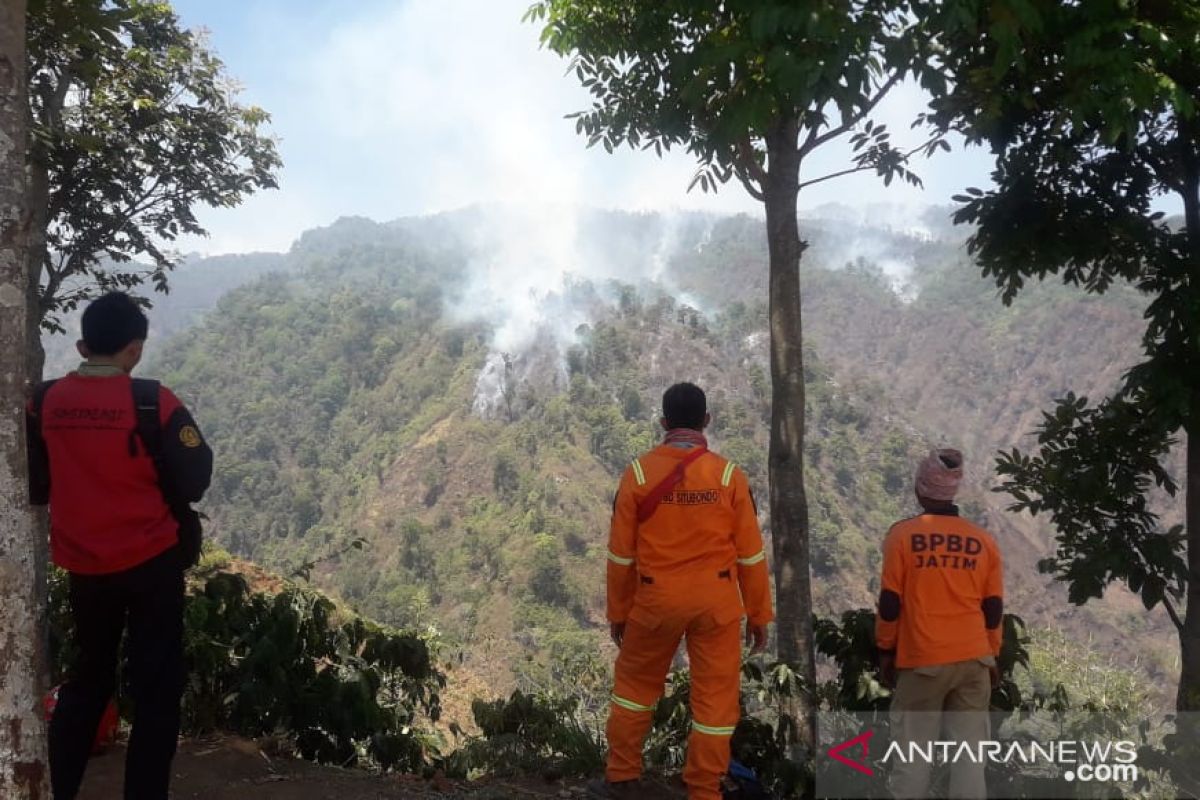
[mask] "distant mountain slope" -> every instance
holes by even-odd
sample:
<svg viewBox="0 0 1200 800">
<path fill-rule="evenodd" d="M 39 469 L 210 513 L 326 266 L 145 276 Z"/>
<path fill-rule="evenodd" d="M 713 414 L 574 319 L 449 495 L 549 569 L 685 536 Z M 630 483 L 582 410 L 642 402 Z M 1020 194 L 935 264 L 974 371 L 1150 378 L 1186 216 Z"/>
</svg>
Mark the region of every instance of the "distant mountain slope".
<svg viewBox="0 0 1200 800">
<path fill-rule="evenodd" d="M 284 571 L 310 567 L 316 580 L 385 622 L 438 625 L 497 686 L 543 677 L 551 663 L 595 657 L 602 640 L 602 551 L 614 482 L 629 458 L 655 441 L 654 407 L 663 388 L 678 379 L 695 379 L 711 391 L 714 447 L 745 467 L 760 498 L 765 498 L 767 401 L 765 259 L 760 223 L 746 218 L 587 213 L 572 221 L 567 234 L 550 236 L 528 217 L 475 210 L 379 225 L 354 218 L 305 235 L 286 258 L 286 274 L 234 290 L 187 336 L 173 339 L 154 368 L 192 403 L 217 451 L 222 469 L 207 504 L 216 537 L 239 553 Z M 1005 310 L 964 262 L 958 245 L 914 232 L 838 222 L 810 225 L 804 275 L 809 357 L 809 473 L 818 611 L 831 614 L 872 601 L 880 538 L 892 521 L 911 512 L 911 465 L 932 440 L 964 445 L 973 463 L 965 510 L 997 530 L 1008 557 L 1013 611 L 1114 645 L 1134 629 L 1153 670 L 1166 670 L 1172 644 L 1164 627 L 1118 596 L 1106 604 L 1075 610 L 1033 570 L 1048 541 L 1046 530 L 1003 512 L 1004 499 L 990 494 L 990 453 L 1019 440 L 1054 394 L 1069 386 L 1096 391 L 1110 385 L 1135 348 L 1138 298 L 1081 299 L 1075 292 L 1048 290 Z M 558 278 L 554 260 L 568 259 L 574 278 Z M 873 252 L 888 271 L 864 259 Z"/>
<path fill-rule="evenodd" d="M 1009 563 L 1008 573 L 1023 602 L 1014 609 L 1034 620 L 1055 624 L 1148 668 L 1154 676 L 1175 680 L 1175 634 L 1162 610 L 1147 616 L 1139 601 L 1119 586 L 1111 589 L 1105 602 L 1078 608 L 1066 604 L 1064 591 L 1036 574 L 1036 560 L 1050 553 L 1050 533 L 1043 521 L 1007 512 L 1008 497 L 991 493 L 995 452 L 1015 446 L 1033 447 L 1032 433 L 1053 400 L 1069 391 L 1098 398 L 1112 389 L 1138 356 L 1145 300 L 1129 287 L 1115 286 L 1107 295 L 1096 297 L 1055 284 L 1029 286 L 1010 308 L 1003 305 L 994 286 L 981 278 L 959 239 L 936 239 L 899 230 L 811 225 L 805 234 L 811 245 L 802 266 L 806 340 L 840 378 L 876 386 L 892 412 L 929 445 L 950 442 L 968 454 L 968 477 L 977 501 L 975 515 L 1000 535 Z M 728 219 L 724 239 L 738 245 L 705 248 L 690 258 L 678 258 L 671 278 L 705 302 L 749 291 L 743 287 L 766 282 L 765 242 L 756 220 Z M 891 274 L 866 259 L 847 263 L 847 256 L 862 251 L 881 252 L 892 264 Z M 750 276 L 729 282 L 726 263 L 735 263 Z M 1181 508 L 1166 508 L 1168 526 L 1181 514 Z M 1172 468 L 1182 474 L 1182 456 L 1173 453 Z M 1128 647 L 1130 631 L 1138 631 L 1137 647 Z"/>
<path fill-rule="evenodd" d="M 168 338 L 197 324 L 206 312 L 215 307 L 220 298 L 230 291 L 274 272 L 287 272 L 294 263 L 281 253 L 252 253 L 209 257 L 189 257 L 170 274 L 170 293 L 153 292 L 150 286 L 143 287 L 142 295 L 148 297 L 152 305 L 148 313 L 151 325 L 151 342 L 148 352 L 153 352 Z M 57 376 L 74 367 L 79 360 L 75 348 L 79 335 L 80 309 L 64 317 L 62 321 L 65 333 L 43 335 L 43 342 L 46 352 L 45 373 L 47 377 Z"/>
<path fill-rule="evenodd" d="M 676 380 L 695 379 L 708 388 L 715 416 L 713 445 L 743 466 L 765 499 L 766 414 L 765 337 L 753 314 L 738 306 L 709 320 L 654 289 L 574 283 L 555 303 L 591 320 L 562 342 L 543 329 L 506 362 L 491 351 L 489 328 L 448 314 L 463 266 L 418 242 L 359 241 L 330 251 L 314 235 L 296 247 L 307 260 L 301 273 L 248 286 L 227 296 L 202 326 L 170 343 L 157 371 L 195 407 L 222 465 L 207 504 L 216 537 L 236 552 L 285 572 L 315 561 L 317 579 L 379 619 L 406 624 L 437 624 L 465 646 L 488 642 L 489 661 L 508 651 L 510 664 L 594 654 L 601 638 L 603 548 L 613 487 L 630 458 L 656 441 L 655 406 L 663 388 Z M 813 357 L 810 367 L 814 414 L 813 487 L 818 576 L 854 590 L 858 604 L 870 601 L 876 532 L 904 512 L 903 494 L 891 491 L 918 450 L 912 437 L 855 399 L 853 387 L 839 386 Z M 833 583 L 820 589 L 833 609 Z M 359 537 L 367 542 L 361 551 L 346 547 Z"/>
</svg>

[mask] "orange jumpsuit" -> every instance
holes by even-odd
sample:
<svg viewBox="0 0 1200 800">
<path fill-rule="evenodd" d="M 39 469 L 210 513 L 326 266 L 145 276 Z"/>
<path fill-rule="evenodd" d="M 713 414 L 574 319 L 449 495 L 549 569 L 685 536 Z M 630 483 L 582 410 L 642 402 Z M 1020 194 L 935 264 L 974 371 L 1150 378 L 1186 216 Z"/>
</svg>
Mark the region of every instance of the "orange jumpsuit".
<svg viewBox="0 0 1200 800">
<path fill-rule="evenodd" d="M 642 774 L 642 747 L 652 721 L 652 708 L 663 692 L 666 674 L 681 640 L 686 636 L 692 679 L 691 695 L 692 725 L 684 774 L 691 800 L 714 800 L 720 797 L 719 779 L 729 766 L 730 739 L 740 715 L 741 618 L 747 614 L 752 624 L 766 624 L 773 619 L 767 563 L 747 478 L 733 464 L 713 453 L 706 453 L 687 466 L 684 476 L 646 521 L 638 523 L 637 505 L 691 450 L 663 444 L 633 462 L 622 477 L 615 502 L 609 544 L 607 572 L 607 616 L 611 622 L 627 624 L 615 668 L 615 683 L 607 729 L 610 750 L 605 778 L 614 782 L 636 779 Z"/>
</svg>

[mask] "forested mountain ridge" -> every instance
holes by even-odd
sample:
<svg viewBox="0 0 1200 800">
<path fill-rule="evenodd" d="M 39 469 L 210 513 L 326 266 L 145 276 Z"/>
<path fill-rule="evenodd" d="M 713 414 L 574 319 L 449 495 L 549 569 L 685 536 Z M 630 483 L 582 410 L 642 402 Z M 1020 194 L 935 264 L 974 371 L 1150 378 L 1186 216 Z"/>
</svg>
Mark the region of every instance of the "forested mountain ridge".
<svg viewBox="0 0 1200 800">
<path fill-rule="evenodd" d="M 710 389 L 713 446 L 744 467 L 761 498 L 765 496 L 766 420 L 765 249 L 759 224 L 745 218 L 584 213 L 575 222 L 570 279 L 546 284 L 530 306 L 492 303 L 476 284 L 491 255 L 513 250 L 483 210 L 380 225 L 355 218 L 305 235 L 287 256 L 287 276 L 267 278 L 228 294 L 200 328 L 174 339 L 151 367 L 190 401 L 218 453 L 221 469 L 206 505 L 218 541 L 275 569 L 305 571 L 367 613 L 394 624 L 437 624 L 497 689 L 517 678 L 540 681 L 552 662 L 597 658 L 602 626 L 602 552 L 615 477 L 632 456 L 655 441 L 654 407 L 663 387 L 690 378 Z M 1076 610 L 1033 569 L 1046 547 L 1046 531 L 1003 512 L 1006 499 L 989 494 L 991 453 L 1027 434 L 1054 393 L 1110 386 L 1134 352 L 1138 302 L 1132 295 L 1089 300 L 1051 287 L 1007 310 L 965 261 L 960 244 L 919 233 L 834 222 L 812 228 L 804 278 L 809 343 L 809 467 L 818 612 L 828 615 L 872 602 L 881 534 L 909 510 L 912 461 L 934 440 L 964 446 L 973 464 L 966 511 L 997 530 L 1008 559 L 1014 612 L 1110 643 L 1127 636 L 1135 624 L 1143 652 L 1172 650 L 1163 625 L 1120 600 Z M 509 351 L 496 348 L 497 332 L 512 327 L 513 308 L 525 311 Z M 886 262 L 889 273 L 860 258 L 866 253 Z M 564 334 L 561 319 L 585 320 Z"/>
<path fill-rule="evenodd" d="M 487 360 L 486 331 L 454 326 L 439 329 L 417 305 L 394 307 L 345 292 L 326 299 L 276 285 L 249 288 L 224 301 L 212 321 L 186 346 L 181 367 L 162 374 L 193 402 L 224 464 L 208 500 L 216 537 L 235 551 L 285 571 L 343 549 L 360 536 L 367 544 L 317 566 L 318 579 L 375 618 L 403 625 L 439 624 L 453 642 L 489 642 L 488 659 L 511 650 L 501 664 L 522 664 L 522 656 L 568 659 L 595 654 L 600 621 L 603 547 L 614 480 L 632 456 L 655 441 L 652 405 L 662 386 L 690 376 L 709 386 L 715 417 L 713 446 L 743 466 L 764 497 L 766 376 L 741 333 L 727 348 L 693 311 L 682 311 L 664 296 L 649 306 L 634 302 L 598 321 L 566 355 L 566 375 L 531 376 L 513 385 L 492 419 L 477 415 L 477 375 Z M 813 450 L 822 537 L 816 549 L 818 574 L 828 577 L 874 559 L 869 532 L 904 513 L 882 485 L 899 478 L 917 450 L 911 437 L 876 425 L 813 364 L 814 420 L 842 443 L 838 452 Z M 237 333 L 261 315 L 290 331 L 291 336 Z M 751 381 L 732 379 L 725 365 L 747 361 Z M 876 455 L 865 443 L 868 438 L 890 441 L 890 449 Z M 329 332 L 318 343 L 307 336 L 317 328 Z M 860 580 L 859 603 L 870 599 L 865 582 Z M 208 382 L 227 388 L 219 393 L 204 392 Z"/>
<path fill-rule="evenodd" d="M 148 311 L 155 344 L 198 324 L 226 293 L 271 273 L 288 271 L 293 263 L 284 253 L 250 253 L 207 257 L 189 256 L 171 272 L 169 293 L 150 293 L 151 306 Z M 42 342 L 46 352 L 45 374 L 52 377 L 72 368 L 80 361 L 74 344 L 79 337 L 79 320 L 83 310 L 79 308 L 58 320 L 63 331 L 43 336 Z"/>
</svg>

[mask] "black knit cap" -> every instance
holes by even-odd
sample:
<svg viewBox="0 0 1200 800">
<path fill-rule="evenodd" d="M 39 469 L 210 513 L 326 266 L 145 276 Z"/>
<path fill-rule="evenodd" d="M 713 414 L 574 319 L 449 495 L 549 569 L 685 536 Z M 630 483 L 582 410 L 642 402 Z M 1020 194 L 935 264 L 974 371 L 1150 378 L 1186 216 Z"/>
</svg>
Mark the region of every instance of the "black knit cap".
<svg viewBox="0 0 1200 800">
<path fill-rule="evenodd" d="M 707 412 L 705 392 L 693 383 L 683 382 L 669 387 L 664 393 L 662 400 L 663 414 L 670 428 L 688 428 L 701 431 L 704 426 L 704 419 Z"/>
<path fill-rule="evenodd" d="M 110 292 L 92 302 L 84 311 L 81 322 L 82 338 L 92 354 L 103 356 L 111 356 L 121 351 L 133 341 L 146 339 L 148 334 L 148 320 L 144 312 L 130 296 L 122 292 Z"/>
</svg>

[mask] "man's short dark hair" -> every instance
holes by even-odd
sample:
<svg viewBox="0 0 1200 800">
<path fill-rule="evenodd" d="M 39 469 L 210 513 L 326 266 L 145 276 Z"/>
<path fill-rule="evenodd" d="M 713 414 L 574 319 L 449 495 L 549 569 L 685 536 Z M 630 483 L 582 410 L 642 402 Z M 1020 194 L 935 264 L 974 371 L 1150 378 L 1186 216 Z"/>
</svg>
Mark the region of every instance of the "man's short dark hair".
<svg viewBox="0 0 1200 800">
<path fill-rule="evenodd" d="M 703 430 L 707 410 L 705 392 L 697 386 L 687 381 L 670 386 L 664 393 L 662 400 L 663 414 L 670 428 L 690 428 L 696 430 Z"/>
<path fill-rule="evenodd" d="M 82 337 L 89 351 L 95 355 L 110 356 L 118 353 L 133 341 L 146 339 L 148 334 L 148 318 L 133 298 L 122 292 L 110 292 L 92 302 L 84 311 L 81 322 Z"/>
</svg>

